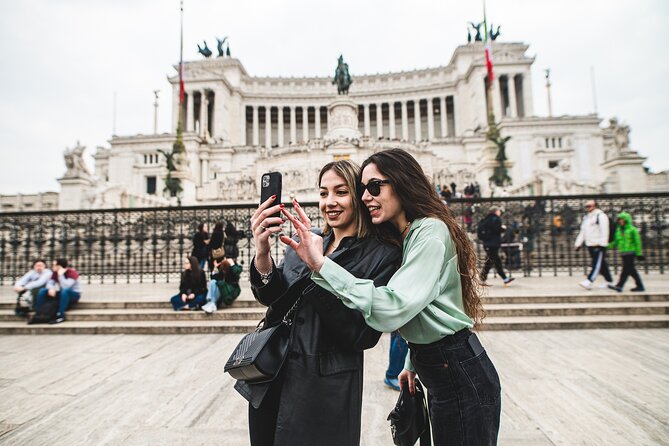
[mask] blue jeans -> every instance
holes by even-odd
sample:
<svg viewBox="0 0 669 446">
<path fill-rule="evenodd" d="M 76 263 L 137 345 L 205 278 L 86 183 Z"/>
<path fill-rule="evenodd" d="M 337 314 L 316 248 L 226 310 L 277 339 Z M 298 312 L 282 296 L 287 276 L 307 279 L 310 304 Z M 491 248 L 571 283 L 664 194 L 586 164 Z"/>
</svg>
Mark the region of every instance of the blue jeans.
<svg viewBox="0 0 669 446">
<path fill-rule="evenodd" d="M 69 310 L 72 305 L 77 303 L 80 299 L 81 293 L 73 291 L 71 288 L 60 289 L 56 297 L 60 296 L 58 314 L 60 316 L 64 316 L 66 311 Z M 38 311 L 48 297 L 48 288 L 41 288 L 37 296 L 35 306 L 35 310 Z"/>
<path fill-rule="evenodd" d="M 192 309 L 193 308 L 200 307 L 206 303 L 206 296 L 203 292 L 203 294 L 196 295 L 193 299 L 187 299 L 185 303 L 183 301 L 180 294 L 171 297 L 170 301 L 175 311 L 179 311 L 182 307 L 187 306 Z"/>
<path fill-rule="evenodd" d="M 207 302 L 212 302 L 217 305 L 220 298 L 220 291 L 217 285 L 217 281 L 215 280 L 210 280 L 206 297 Z"/>
<path fill-rule="evenodd" d="M 427 389 L 432 431 L 435 446 L 450 445 L 496 445 L 500 422 L 501 402 L 501 388 L 498 375 L 493 364 L 473 333 L 466 329 L 431 344 L 423 345 L 410 343 L 411 360 L 421 381 Z"/>
<path fill-rule="evenodd" d="M 408 346 L 405 340 L 401 336 L 398 331 L 391 332 L 391 337 L 389 355 L 389 364 L 386 373 L 386 378 L 391 379 L 396 379 L 403 369 L 404 367 L 406 355 L 408 351 Z"/>
</svg>

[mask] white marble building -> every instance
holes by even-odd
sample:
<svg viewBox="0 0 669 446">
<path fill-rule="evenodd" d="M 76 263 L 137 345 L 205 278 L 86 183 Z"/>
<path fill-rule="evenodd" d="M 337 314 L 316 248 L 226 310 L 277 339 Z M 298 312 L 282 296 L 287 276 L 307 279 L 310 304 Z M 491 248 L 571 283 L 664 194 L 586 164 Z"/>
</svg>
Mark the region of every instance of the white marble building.
<svg viewBox="0 0 669 446">
<path fill-rule="evenodd" d="M 628 127 L 613 120 L 605 128 L 597 115 L 544 117 L 534 114 L 531 74 L 534 58 L 527 55 L 528 44 L 494 42 L 495 79 L 492 91 L 492 105 L 502 136 L 512 136 L 507 145 L 508 168 L 513 184 L 504 190 L 491 190 L 488 181 L 494 167 L 496 150 L 485 138 L 486 120 L 485 63 L 481 41 L 458 46 L 447 65 L 434 68 L 373 75 L 358 75 L 352 66 L 353 83 L 350 89 L 348 107 L 330 107 L 339 97 L 330 77 L 291 78 L 250 76 L 237 58 L 221 57 L 185 62 L 186 101 L 179 111 L 179 86 L 176 74 L 168 79 L 172 86 L 172 133 L 113 137 L 108 148 L 97 148 L 94 174 L 71 172 L 62 179 L 61 209 L 168 204 L 164 196 L 165 160 L 158 150 L 170 151 L 175 138 L 179 112 L 184 126 L 184 139 L 189 167 L 183 178 L 183 205 L 256 202 L 260 193 L 257 180 L 264 171 L 277 170 L 283 172 L 284 197 L 294 194 L 304 201 L 316 200 L 316 174 L 325 163 L 344 156 L 360 163 L 371 153 L 385 148 L 401 147 L 413 153 L 436 184 L 458 183 L 459 190 L 477 180 L 483 194 L 534 195 L 634 192 L 669 190 L 668 173 L 647 174 L 642 165 L 645 159 L 630 148 Z M 337 112 L 352 109 L 343 132 Z"/>
</svg>

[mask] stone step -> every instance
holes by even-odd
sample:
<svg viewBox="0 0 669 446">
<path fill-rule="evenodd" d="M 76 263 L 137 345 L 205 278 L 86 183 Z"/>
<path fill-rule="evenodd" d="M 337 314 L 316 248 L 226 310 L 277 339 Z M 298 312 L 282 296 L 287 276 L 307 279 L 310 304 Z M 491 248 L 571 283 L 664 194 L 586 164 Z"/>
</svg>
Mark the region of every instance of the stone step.
<svg viewBox="0 0 669 446">
<path fill-rule="evenodd" d="M 578 303 L 643 302 L 669 302 L 669 294 L 662 292 L 648 292 L 640 293 L 626 292 L 622 293 L 595 291 L 590 292 L 584 291 L 580 293 L 541 295 L 527 296 L 529 295 L 488 296 L 481 298 L 486 307 L 492 304 L 537 304 Z M 120 298 L 118 300 L 106 299 L 85 300 L 85 296 L 83 301 L 77 304 L 77 309 L 85 310 L 104 309 L 171 309 L 171 305 L 165 298 L 146 298 L 127 300 Z M 228 308 L 265 308 L 253 298 L 245 297 L 240 297 Z M 4 297 L 0 304 L 0 310 L 13 310 L 16 301 Z"/>
<path fill-rule="evenodd" d="M 0 322 L 0 334 L 201 334 L 246 333 L 255 329 L 256 321 L 232 320 L 212 320 L 206 321 L 180 320 L 176 321 L 71 321 L 55 325 L 44 324 L 28 325 L 24 322 Z M 485 319 L 483 329 L 488 331 L 505 330 L 587 329 L 626 328 L 669 328 L 669 315 L 602 315 L 598 316 L 560 316 L 538 317 L 490 317 Z"/>
<path fill-rule="evenodd" d="M 483 330 L 540 330 L 563 329 L 605 329 L 614 328 L 618 329 L 625 328 L 669 328 L 669 315 L 605 315 L 601 316 L 561 316 L 539 317 L 505 317 L 485 318 Z"/>
<path fill-rule="evenodd" d="M 605 303 L 544 303 L 522 304 L 489 304 L 485 306 L 488 317 L 533 317 L 603 315 L 655 315 L 669 314 L 669 302 L 607 302 Z M 240 307 L 236 308 L 232 307 L 219 310 L 213 314 L 207 314 L 201 311 L 186 311 L 176 312 L 168 308 L 117 308 L 83 309 L 79 308 L 68 311 L 68 321 L 200 321 L 205 322 L 215 320 L 236 320 L 259 321 L 264 315 L 264 308 Z M 10 321 L 19 322 L 25 320 L 14 315 L 14 310 L 0 310 L 0 321 Z"/>
<path fill-rule="evenodd" d="M 494 304 L 524 304 L 547 303 L 590 303 L 613 302 L 669 302 L 669 294 L 662 292 L 645 292 L 641 293 L 629 292 L 618 293 L 598 292 L 594 291 L 590 292 L 584 290 L 582 293 L 555 294 L 537 295 L 518 295 L 498 296 L 486 296 L 482 297 L 483 305 Z"/>
<path fill-rule="evenodd" d="M 205 322 L 215 320 L 237 320 L 258 321 L 264 317 L 264 310 L 249 308 L 231 308 L 217 311 L 211 315 L 201 311 L 184 311 L 176 312 L 169 308 L 151 309 L 125 309 L 74 309 L 67 312 L 67 321 L 183 321 L 200 321 Z M 12 310 L 0 310 L 0 321 L 21 321 L 26 319 L 17 317 Z"/>
<path fill-rule="evenodd" d="M 171 309 L 172 307 L 169 301 L 163 299 L 159 300 L 149 299 L 135 300 L 125 301 L 121 299 L 117 300 L 92 300 L 79 302 L 76 307 L 79 310 L 110 309 Z M 227 308 L 265 308 L 255 300 L 245 299 L 237 299 Z M 15 302 L 0 302 L 0 310 L 13 310 L 15 306 Z"/>
<path fill-rule="evenodd" d="M 539 303 L 487 304 L 483 305 L 489 317 L 516 317 L 520 316 L 529 317 L 570 316 L 623 315 L 658 315 L 669 314 L 669 302 L 607 302 L 589 303 Z"/>
</svg>

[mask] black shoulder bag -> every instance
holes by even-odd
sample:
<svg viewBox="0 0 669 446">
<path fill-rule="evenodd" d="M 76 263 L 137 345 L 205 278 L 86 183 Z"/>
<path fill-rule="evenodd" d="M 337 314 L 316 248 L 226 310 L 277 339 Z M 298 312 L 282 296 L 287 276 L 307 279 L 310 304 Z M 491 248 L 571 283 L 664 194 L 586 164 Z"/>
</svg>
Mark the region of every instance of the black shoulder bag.
<svg viewBox="0 0 669 446">
<path fill-rule="evenodd" d="M 292 318 L 302 298 L 299 298 L 286 314 L 280 324 L 272 327 L 264 328 L 265 319 L 261 320 L 256 330 L 243 337 L 224 366 L 225 372 L 230 374 L 233 378 L 251 383 L 259 383 L 272 381 L 278 374 L 286 358 L 289 349 Z"/>
<path fill-rule="evenodd" d="M 388 417 L 390 421 L 393 440 L 394 444 L 398 446 L 413 446 L 420 437 L 420 446 L 431 446 L 431 437 L 429 416 L 426 404 L 424 391 L 420 382 L 417 378 L 415 381 L 416 391 L 414 396 L 409 393 L 408 385 L 405 385 L 401 392 L 395 407 L 390 413 Z"/>
</svg>

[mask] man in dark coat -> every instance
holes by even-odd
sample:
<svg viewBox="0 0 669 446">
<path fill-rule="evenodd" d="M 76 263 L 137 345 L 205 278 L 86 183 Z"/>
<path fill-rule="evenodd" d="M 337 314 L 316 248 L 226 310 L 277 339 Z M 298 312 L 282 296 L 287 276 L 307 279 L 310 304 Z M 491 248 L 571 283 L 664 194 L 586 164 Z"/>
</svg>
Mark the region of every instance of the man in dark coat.
<svg viewBox="0 0 669 446">
<path fill-rule="evenodd" d="M 492 206 L 489 211 L 489 214 L 480 222 L 477 231 L 478 238 L 482 243 L 487 256 L 481 275 L 482 282 L 486 282 L 489 271 L 494 266 L 498 274 L 503 280 L 505 286 L 515 279 L 507 277 L 503 269 L 503 265 L 499 256 L 499 251 L 502 241 L 502 235 L 506 228 L 503 226 L 501 218 L 502 211 L 499 207 Z"/>
<path fill-rule="evenodd" d="M 289 309 L 301 297 L 297 312 L 292 316 L 291 340 L 288 356 L 278 377 L 269 384 L 252 384 L 239 380 L 234 388 L 249 401 L 249 425 L 252 445 L 287 445 L 354 446 L 360 443 L 363 370 L 363 351 L 376 345 L 381 334 L 367 326 L 360 312 L 347 308 L 336 297 L 313 283 L 310 278 L 311 272 L 291 248 L 287 248 L 283 263 L 278 267 L 274 266 L 268 281 L 264 283 L 253 261 L 250 270 L 250 279 L 253 293 L 258 301 L 268 306 L 265 323 L 269 326 L 278 324 Z M 358 277 L 374 279 L 376 286 L 385 285 L 401 262 L 401 249 L 373 238 L 361 239 L 346 237 L 329 257 Z M 334 237 L 331 232 L 324 237 L 324 251 Z"/>
</svg>

